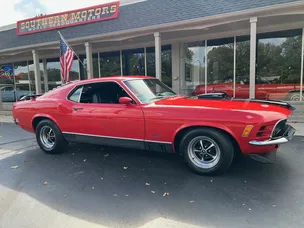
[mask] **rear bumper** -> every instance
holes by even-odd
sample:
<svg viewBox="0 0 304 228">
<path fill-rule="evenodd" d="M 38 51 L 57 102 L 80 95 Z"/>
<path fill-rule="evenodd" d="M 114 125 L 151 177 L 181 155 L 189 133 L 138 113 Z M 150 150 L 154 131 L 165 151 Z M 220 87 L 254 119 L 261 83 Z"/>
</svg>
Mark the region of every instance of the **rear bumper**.
<svg viewBox="0 0 304 228">
<path fill-rule="evenodd" d="M 14 123 L 17 125 L 19 124 L 19 119 L 15 118 L 13 118 Z"/>
<path fill-rule="evenodd" d="M 273 139 L 262 141 L 254 140 L 249 142 L 250 145 L 259 146 L 264 146 L 277 145 L 286 143 L 290 141 L 293 137 L 295 133 L 295 129 L 289 125 L 288 128 L 288 129 L 285 133 L 281 138 Z"/>
</svg>

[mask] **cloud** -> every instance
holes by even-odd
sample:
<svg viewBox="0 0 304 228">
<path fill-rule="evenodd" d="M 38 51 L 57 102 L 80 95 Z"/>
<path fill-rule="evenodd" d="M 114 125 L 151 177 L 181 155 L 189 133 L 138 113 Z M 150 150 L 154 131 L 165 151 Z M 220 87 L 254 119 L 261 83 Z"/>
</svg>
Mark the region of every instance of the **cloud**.
<svg viewBox="0 0 304 228">
<path fill-rule="evenodd" d="M 27 17 L 25 18 L 33 17 L 39 14 L 46 14 L 48 10 L 47 9 L 39 0 L 21 0 L 14 4 L 14 10 L 22 14 L 22 16 Z"/>
<path fill-rule="evenodd" d="M 83 1 L 77 0 L 51 0 L 53 1 L 47 0 L 39 0 L 41 4 L 45 6 L 50 11 L 47 13 L 56 13 L 64 11 L 74 10 L 77 9 L 91 6 L 96 5 L 102 4 L 115 1 L 116 0 L 87 0 Z"/>
</svg>

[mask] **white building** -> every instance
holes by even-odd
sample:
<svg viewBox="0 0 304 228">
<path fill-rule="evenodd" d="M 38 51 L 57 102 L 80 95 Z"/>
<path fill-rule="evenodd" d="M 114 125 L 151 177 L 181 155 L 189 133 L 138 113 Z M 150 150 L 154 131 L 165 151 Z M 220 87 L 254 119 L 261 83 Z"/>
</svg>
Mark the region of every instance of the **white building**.
<svg viewBox="0 0 304 228">
<path fill-rule="evenodd" d="M 42 93 L 61 83 L 59 56 L 59 36 L 57 30 L 61 33 L 79 56 L 85 67 L 75 57 L 70 78 L 74 80 L 115 75 L 147 75 L 157 77 L 179 93 L 191 94 L 197 85 L 202 85 L 201 92 L 218 91 L 227 92 L 229 96 L 240 97 L 291 100 L 299 104 L 304 100 L 302 89 L 303 80 L 304 14 L 304 1 L 282 0 L 252 1 L 253 0 L 233 1 L 189 0 L 185 1 L 169 0 L 145 0 L 141 1 L 121 1 L 120 5 L 112 4 L 99 7 L 93 7 L 90 11 L 81 9 L 71 12 L 66 12 L 29 19 L 13 25 L 0 28 L 0 65 L 2 70 L 0 74 L 0 87 L 13 84 L 17 89 Z M 80 22 L 86 19 L 87 23 L 70 26 L 56 27 L 56 15 L 61 21 L 64 15 L 73 15 Z M 88 20 L 89 12 L 108 20 L 102 20 L 95 22 Z M 42 25 L 53 30 L 43 31 Z M 11 70 L 12 77 L 5 76 Z"/>
</svg>

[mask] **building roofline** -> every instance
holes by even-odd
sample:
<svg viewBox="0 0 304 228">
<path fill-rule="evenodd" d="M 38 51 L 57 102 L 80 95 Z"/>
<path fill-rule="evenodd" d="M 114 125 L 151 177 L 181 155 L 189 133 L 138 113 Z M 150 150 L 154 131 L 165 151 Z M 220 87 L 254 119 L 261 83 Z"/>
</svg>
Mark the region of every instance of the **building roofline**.
<svg viewBox="0 0 304 228">
<path fill-rule="evenodd" d="M 12 23 L 14 24 L 11 24 L 3 26 L 0 27 L 0 32 L 9 30 L 14 29 L 17 27 L 16 23 Z"/>
<path fill-rule="evenodd" d="M 121 7 L 134 4 L 146 1 L 148 0 L 118 0 L 120 3 L 120 7 Z M 8 25 L 0 26 L 0 32 L 9 30 L 14 29 L 18 28 L 17 27 L 17 23 L 18 22 L 14 23 Z M 54 13 L 50 13 L 52 14 L 48 14 L 45 16 L 51 15 Z M 61 12 L 56 12 L 59 13 L 65 12 L 67 11 L 63 11 Z M 30 19 L 28 18 L 24 18 L 26 19 L 22 19 L 25 20 Z M 109 3 L 111 3 L 110 1 Z M 105 4 L 107 4 L 106 2 Z M 76 8 L 75 10 L 77 10 Z"/>
<path fill-rule="evenodd" d="M 66 39 L 68 40 L 72 46 L 74 42 L 80 42 L 89 41 L 93 39 L 99 38 L 99 39 L 116 36 L 129 34 L 140 33 L 138 36 L 142 35 L 151 34 L 155 32 L 166 32 L 166 29 L 172 29 L 183 26 L 187 26 L 196 23 L 208 23 L 210 20 L 214 25 L 214 20 L 222 20 L 223 24 L 227 22 L 227 18 L 239 18 L 239 20 L 243 20 L 248 19 L 251 17 L 261 17 L 268 16 L 264 14 L 269 11 L 273 15 L 273 11 L 278 10 L 286 10 L 286 7 L 297 7 L 304 6 L 304 1 L 294 1 L 296 2 L 286 3 L 251 9 L 231 12 L 230 13 L 220 14 L 192 19 L 180 21 L 161 24 L 144 27 L 117 31 L 104 34 L 97 34 L 88 36 L 84 36 L 70 39 Z M 55 41 L 35 44 L 5 49 L 0 50 L 0 53 L 13 51 L 17 51 L 21 49 L 34 49 L 38 47 L 44 47 L 54 45 L 60 42 L 59 41 Z M 137 0 L 135 3 L 147 0 Z"/>
</svg>

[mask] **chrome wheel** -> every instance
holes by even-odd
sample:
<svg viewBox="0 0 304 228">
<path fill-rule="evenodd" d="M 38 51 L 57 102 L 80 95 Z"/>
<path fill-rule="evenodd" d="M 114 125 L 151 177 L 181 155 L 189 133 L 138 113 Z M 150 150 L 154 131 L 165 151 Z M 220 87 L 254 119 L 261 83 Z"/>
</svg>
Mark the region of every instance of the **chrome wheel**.
<svg viewBox="0 0 304 228">
<path fill-rule="evenodd" d="M 204 136 L 198 136 L 191 140 L 189 144 L 188 145 L 187 152 L 188 150 L 188 155 L 192 163 L 196 166 L 204 169 L 208 169 L 212 168 L 217 165 L 220 159 L 220 149 L 217 143 L 212 139 L 208 137 Z"/>
<path fill-rule="evenodd" d="M 40 131 L 40 140 L 43 146 L 48 149 L 52 149 L 55 145 L 56 139 L 55 133 L 51 127 L 47 126 L 43 126 Z"/>
<path fill-rule="evenodd" d="M 295 94 L 290 97 L 290 101 L 300 101 L 300 93 L 296 93 L 298 94 Z M 302 96 L 302 100 L 304 100 L 304 96 Z"/>
</svg>

